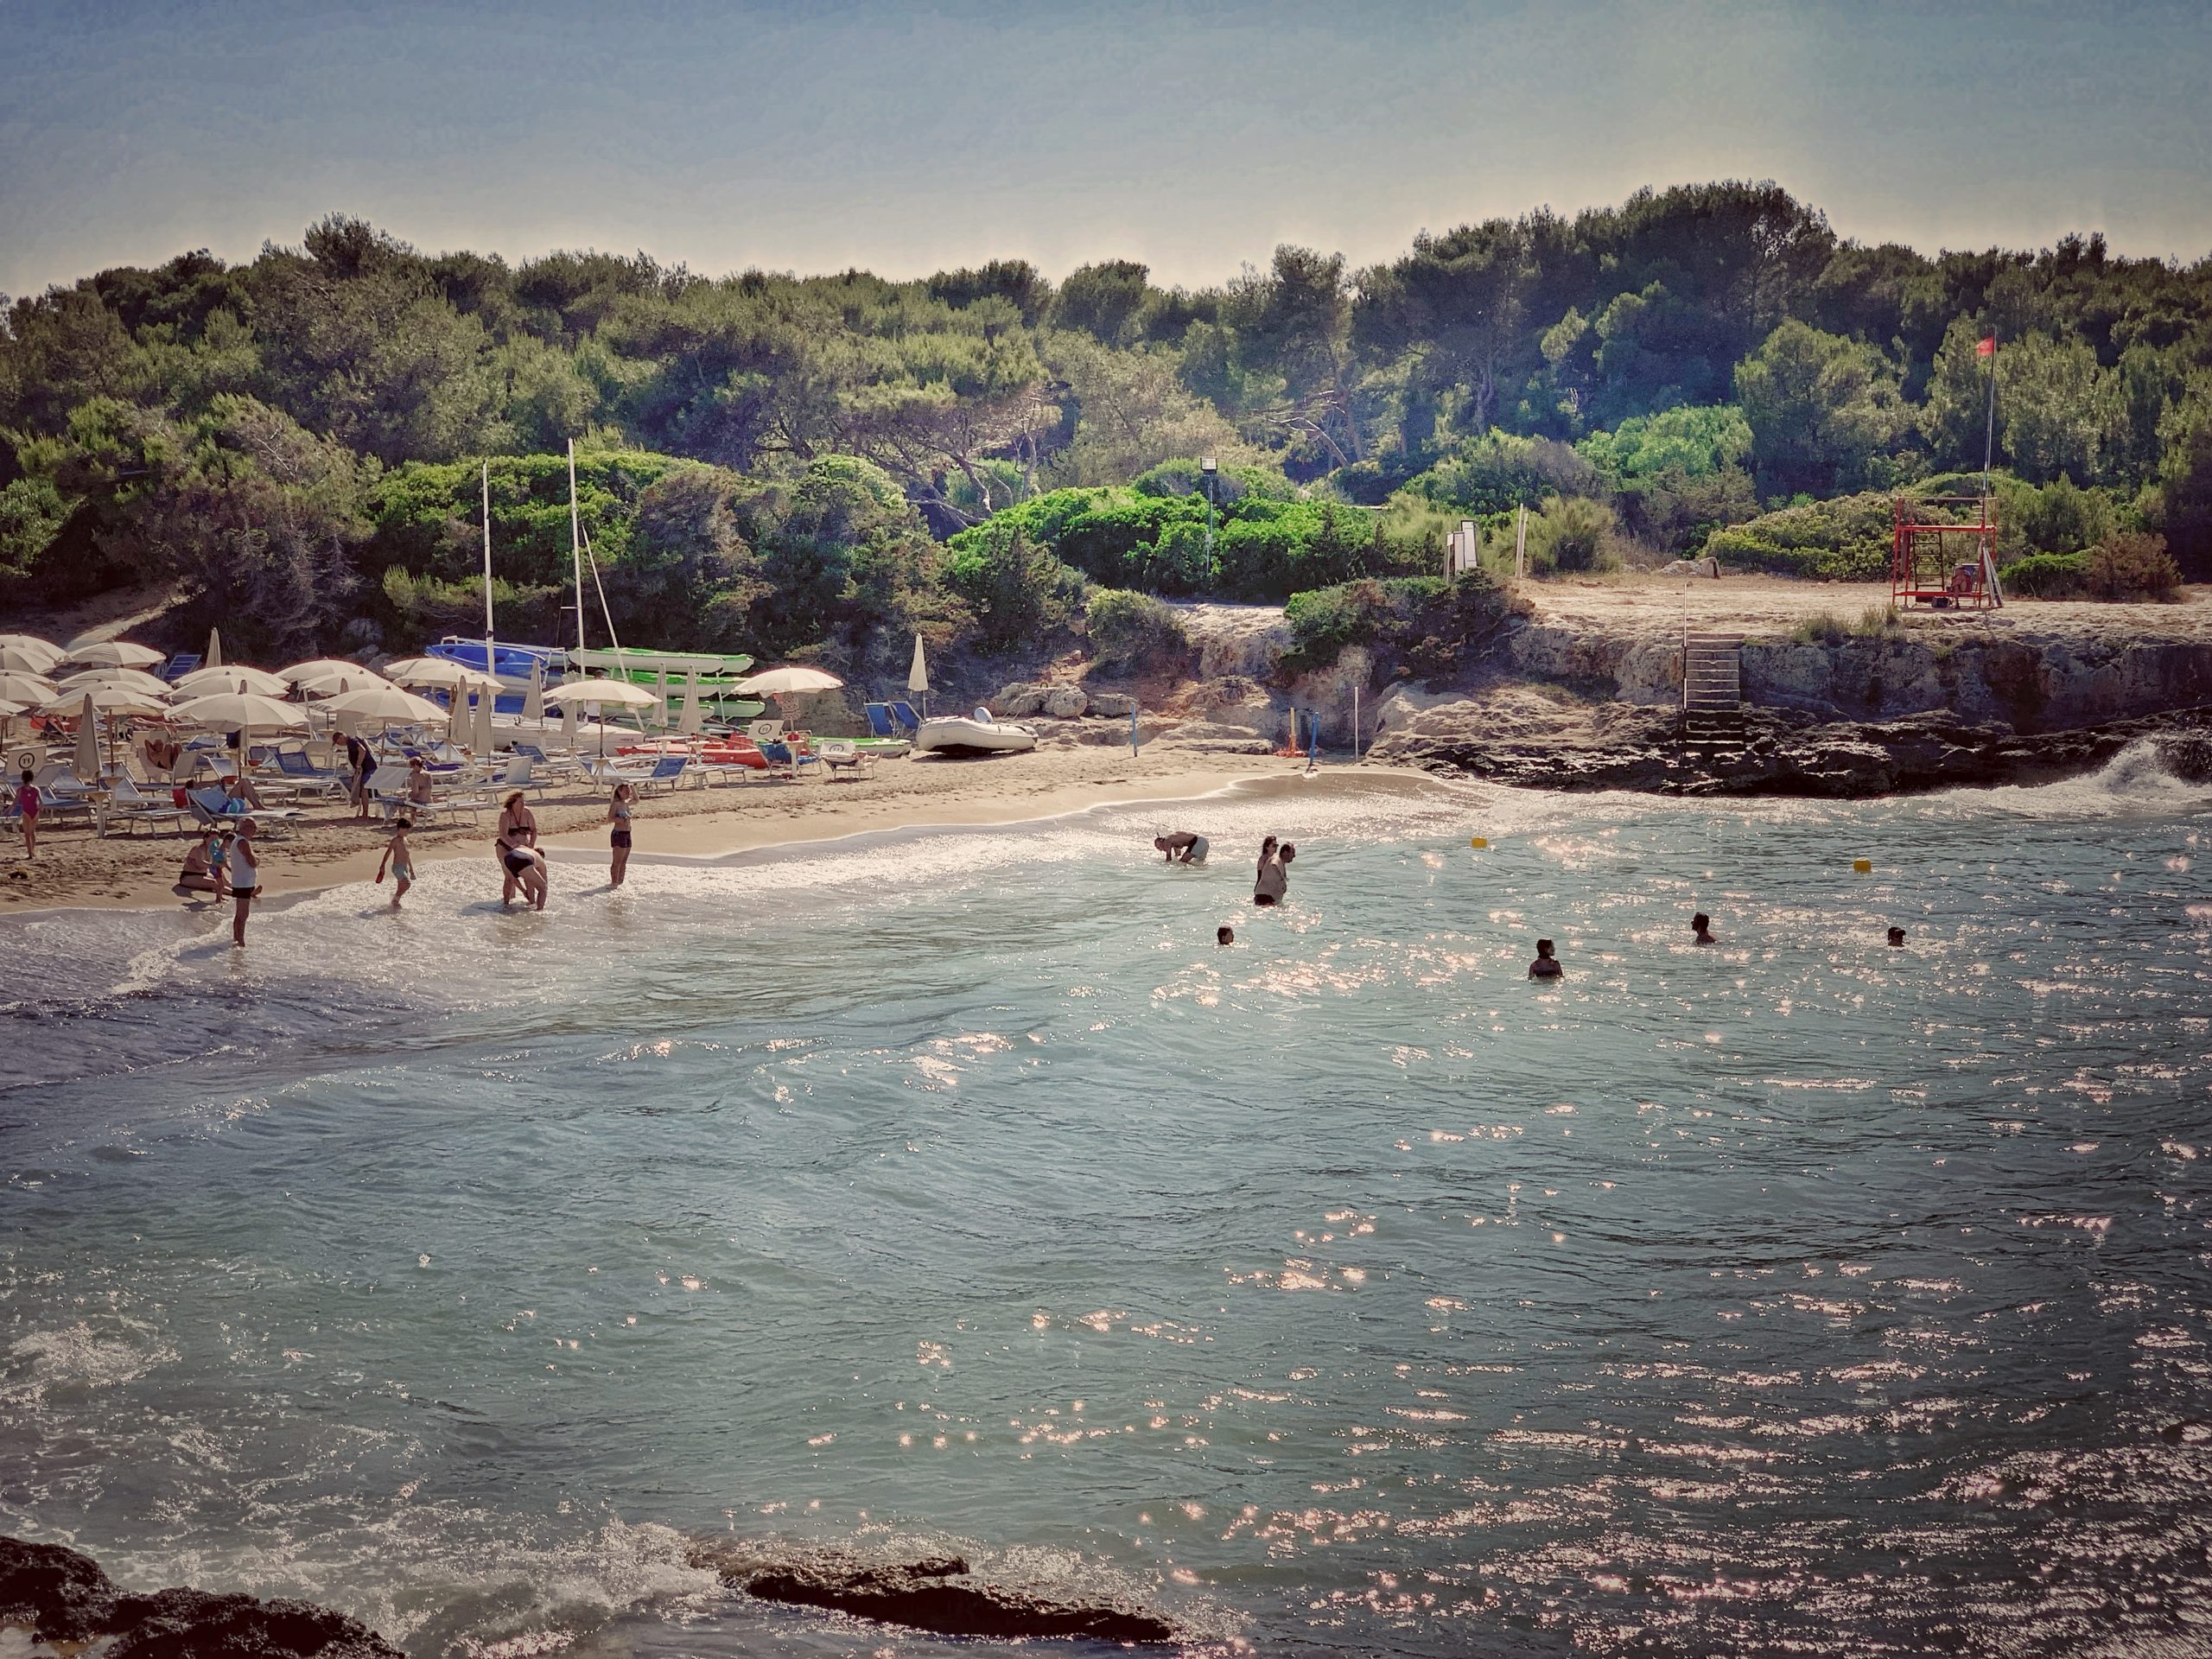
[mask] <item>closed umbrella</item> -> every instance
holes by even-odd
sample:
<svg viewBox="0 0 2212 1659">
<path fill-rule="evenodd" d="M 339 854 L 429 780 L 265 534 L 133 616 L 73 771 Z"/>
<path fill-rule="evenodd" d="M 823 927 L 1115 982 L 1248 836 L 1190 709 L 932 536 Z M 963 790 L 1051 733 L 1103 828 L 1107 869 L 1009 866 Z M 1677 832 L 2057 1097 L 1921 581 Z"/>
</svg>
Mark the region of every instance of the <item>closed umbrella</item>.
<svg viewBox="0 0 2212 1659">
<path fill-rule="evenodd" d="M 697 736 L 702 729 L 703 717 L 699 698 L 698 677 L 694 671 L 687 676 L 685 693 L 677 723 L 677 730 L 681 735 Z"/>
<path fill-rule="evenodd" d="M 162 652 L 131 642 L 115 640 L 75 642 L 65 649 L 64 660 L 79 665 L 146 668 L 159 664 L 167 659 Z"/>
<path fill-rule="evenodd" d="M 102 771 L 96 727 L 95 695 L 88 691 L 83 696 L 73 764 L 77 776 L 86 781 L 98 783 Z"/>
<path fill-rule="evenodd" d="M 220 665 L 199 669 L 175 680 L 175 690 L 181 696 L 197 696 L 226 691 L 251 692 L 275 697 L 283 697 L 290 690 L 290 683 L 273 673 L 242 665 Z"/>
<path fill-rule="evenodd" d="M 487 688 L 480 690 L 477 694 L 473 747 L 480 758 L 488 760 L 496 749 L 493 718 L 496 690 Z"/>
<path fill-rule="evenodd" d="M 212 627 L 203 659 L 203 668 L 219 668 L 224 665 L 219 627 Z"/>
<path fill-rule="evenodd" d="M 917 632 L 914 641 L 914 648 L 906 687 L 910 693 L 921 697 L 923 711 L 926 715 L 926 696 L 930 688 L 923 639 Z"/>
<path fill-rule="evenodd" d="M 562 726 L 563 747 L 573 753 L 579 734 L 579 705 L 574 702 L 562 704 Z"/>
<path fill-rule="evenodd" d="M 533 662 L 529 686 L 525 695 L 521 718 L 526 723 L 542 725 L 544 716 L 544 669 L 542 662 Z"/>
</svg>

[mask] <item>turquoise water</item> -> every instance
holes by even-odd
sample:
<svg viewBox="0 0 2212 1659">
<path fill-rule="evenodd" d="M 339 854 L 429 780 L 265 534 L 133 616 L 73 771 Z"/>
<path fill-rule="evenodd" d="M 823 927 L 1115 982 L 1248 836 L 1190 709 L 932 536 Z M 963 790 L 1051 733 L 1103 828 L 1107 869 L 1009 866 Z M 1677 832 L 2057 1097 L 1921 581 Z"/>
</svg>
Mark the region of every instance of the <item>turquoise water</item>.
<svg viewBox="0 0 2212 1659">
<path fill-rule="evenodd" d="M 2202 874 L 2212 798 L 2133 755 L 2079 784 L 1866 804 L 1718 805 L 1468 790 L 1375 797 L 1322 786 L 729 866 L 639 864 L 624 894 L 564 863 L 545 915 L 499 914 L 490 861 L 432 865 L 400 918 L 353 887 L 261 915 L 243 963 L 209 921 L 89 913 L 0 921 L 12 969 L 0 1142 L 0 1529 L 85 1548 L 125 1580 L 306 1595 L 362 1616 L 416 1654 L 947 1654 L 958 1645 L 729 1597 L 681 1562 L 683 1534 L 964 1550 L 999 1580 L 1138 1597 L 1185 1619 L 1198 1649 L 1286 1653 L 2187 1652 L 2211 1641 L 2212 1306 L 2212 913 Z M 1287 910 L 1252 912 L 1248 849 L 1271 830 L 1300 842 Z M 1170 819 L 1212 835 L 1212 868 L 1163 870 L 1144 845 Z M 1559 939 L 1564 984 L 1521 977 L 1538 932 Z M 1715 913 L 1720 948 L 1686 945 L 1692 909 Z"/>
</svg>

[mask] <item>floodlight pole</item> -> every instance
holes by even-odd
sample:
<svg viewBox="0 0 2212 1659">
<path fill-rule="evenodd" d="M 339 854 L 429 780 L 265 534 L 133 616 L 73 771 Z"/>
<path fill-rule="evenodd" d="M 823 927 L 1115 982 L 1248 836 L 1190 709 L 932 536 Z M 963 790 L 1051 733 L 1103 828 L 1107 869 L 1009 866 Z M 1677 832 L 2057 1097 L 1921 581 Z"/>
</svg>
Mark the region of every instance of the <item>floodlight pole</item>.
<svg viewBox="0 0 2212 1659">
<path fill-rule="evenodd" d="M 1202 480 L 1207 498 L 1208 511 L 1205 548 L 1209 574 L 1212 569 L 1214 555 L 1216 490 L 1217 477 L 1217 458 L 1209 456 L 1200 459 Z"/>
</svg>

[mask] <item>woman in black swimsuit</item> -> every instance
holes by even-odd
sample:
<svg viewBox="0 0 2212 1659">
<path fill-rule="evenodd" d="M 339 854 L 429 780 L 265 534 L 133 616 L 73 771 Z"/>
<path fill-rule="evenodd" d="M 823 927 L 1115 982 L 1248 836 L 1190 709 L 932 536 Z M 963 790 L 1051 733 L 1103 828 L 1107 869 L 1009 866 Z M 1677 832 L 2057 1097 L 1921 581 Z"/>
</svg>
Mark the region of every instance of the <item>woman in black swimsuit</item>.
<svg viewBox="0 0 2212 1659">
<path fill-rule="evenodd" d="M 543 910 L 549 887 L 543 855 L 535 847 L 538 828 L 520 790 L 505 798 L 494 847 L 505 875 L 502 905 L 512 905 L 518 887 L 536 910 Z"/>
</svg>

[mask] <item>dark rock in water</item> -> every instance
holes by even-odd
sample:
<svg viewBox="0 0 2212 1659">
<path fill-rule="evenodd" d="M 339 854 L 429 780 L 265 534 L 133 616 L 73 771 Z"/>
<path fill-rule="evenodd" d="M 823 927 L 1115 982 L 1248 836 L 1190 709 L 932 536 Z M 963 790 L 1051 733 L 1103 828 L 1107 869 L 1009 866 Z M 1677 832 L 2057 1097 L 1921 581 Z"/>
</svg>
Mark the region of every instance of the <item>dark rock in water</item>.
<svg viewBox="0 0 2212 1659">
<path fill-rule="evenodd" d="M 149 1595 L 124 1594 L 92 1559 L 64 1547 L 0 1537 L 0 1625 L 28 1626 L 42 1643 L 81 1643 L 101 1637 L 113 1638 L 102 1650 L 106 1659 L 403 1659 L 400 1651 L 353 1618 L 308 1603 L 172 1587 Z"/>
<path fill-rule="evenodd" d="M 105 1621 L 118 1593 L 103 1569 L 87 1556 L 61 1546 L 0 1537 L 0 1624 L 28 1626 L 46 1641 L 83 1642 L 113 1628 Z"/>
<path fill-rule="evenodd" d="M 2212 1442 L 2212 1423 L 2194 1420 L 2183 1420 L 2160 1426 L 2159 1433 L 2169 1443 L 2181 1445 L 2200 1445 Z"/>
<path fill-rule="evenodd" d="M 1116 1643 L 1160 1645 L 1178 1640 L 1176 1626 L 1158 1614 L 1109 1601 L 1065 1604 L 971 1579 L 966 1561 L 955 1556 L 902 1562 L 874 1561 L 836 1552 L 824 1552 L 794 1560 L 766 1556 L 751 1546 L 703 1541 L 690 1552 L 690 1565 L 716 1571 L 725 1582 L 761 1599 L 833 1610 L 945 1636 L 1010 1639 L 1081 1637 Z"/>
</svg>

